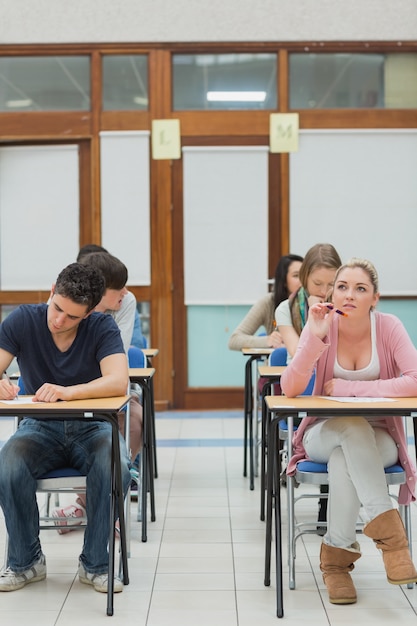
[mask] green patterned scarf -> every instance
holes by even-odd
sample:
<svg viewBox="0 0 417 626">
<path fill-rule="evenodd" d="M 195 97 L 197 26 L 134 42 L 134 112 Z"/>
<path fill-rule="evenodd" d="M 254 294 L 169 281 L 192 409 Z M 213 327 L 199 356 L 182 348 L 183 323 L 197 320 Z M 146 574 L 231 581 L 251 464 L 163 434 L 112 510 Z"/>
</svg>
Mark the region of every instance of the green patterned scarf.
<svg viewBox="0 0 417 626">
<path fill-rule="evenodd" d="M 294 328 L 299 336 L 306 323 L 308 314 L 308 295 L 306 291 L 302 286 L 297 291 L 290 295 L 289 300 L 289 304 L 292 321 Z"/>
</svg>

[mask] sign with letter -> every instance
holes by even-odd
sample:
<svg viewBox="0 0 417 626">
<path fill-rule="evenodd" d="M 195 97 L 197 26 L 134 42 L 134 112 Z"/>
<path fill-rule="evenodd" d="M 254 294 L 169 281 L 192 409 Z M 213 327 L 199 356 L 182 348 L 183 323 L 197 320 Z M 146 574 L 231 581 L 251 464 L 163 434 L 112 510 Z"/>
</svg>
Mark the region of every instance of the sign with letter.
<svg viewBox="0 0 417 626">
<path fill-rule="evenodd" d="M 152 120 L 152 155 L 153 159 L 181 159 L 180 121 L 177 119 L 164 119 L 162 120 Z"/>
<path fill-rule="evenodd" d="M 270 153 L 285 153 L 298 151 L 299 113 L 275 113 L 270 115 Z"/>
</svg>

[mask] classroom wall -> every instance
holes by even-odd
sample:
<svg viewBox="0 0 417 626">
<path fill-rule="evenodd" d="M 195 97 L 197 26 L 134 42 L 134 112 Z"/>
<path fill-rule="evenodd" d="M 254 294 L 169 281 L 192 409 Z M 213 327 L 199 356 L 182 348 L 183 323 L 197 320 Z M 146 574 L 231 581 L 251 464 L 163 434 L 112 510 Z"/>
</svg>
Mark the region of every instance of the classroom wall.
<svg viewBox="0 0 417 626">
<path fill-rule="evenodd" d="M 188 342 L 188 353 L 189 381 L 191 387 L 236 387 L 243 386 L 245 357 L 238 351 L 229 351 L 227 345 L 231 334 L 246 314 L 250 307 L 246 306 L 231 306 L 217 307 L 202 306 L 198 307 L 189 307 L 188 316 L 189 337 L 198 336 L 199 342 Z M 397 315 L 403 323 L 415 346 L 417 347 L 417 300 L 386 299 L 379 302 L 377 307 L 379 311 Z M 204 328 L 204 333 L 199 332 Z"/>
<path fill-rule="evenodd" d="M 415 0 L 321 0 L 211 0 L 207 2 L 192 0 L 124 0 L 45 0 L 0 0 L 0 43 L 63 43 L 94 42 L 261 41 L 396 40 L 415 40 L 417 31 L 417 13 Z"/>
</svg>

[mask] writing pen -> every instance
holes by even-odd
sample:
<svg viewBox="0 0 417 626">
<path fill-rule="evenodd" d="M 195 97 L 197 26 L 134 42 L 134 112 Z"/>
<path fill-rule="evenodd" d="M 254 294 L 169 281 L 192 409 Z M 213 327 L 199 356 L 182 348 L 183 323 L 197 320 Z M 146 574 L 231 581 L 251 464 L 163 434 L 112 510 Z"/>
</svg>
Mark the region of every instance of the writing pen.
<svg viewBox="0 0 417 626">
<path fill-rule="evenodd" d="M 346 317 L 348 317 L 348 314 L 338 309 L 333 309 L 335 308 L 331 305 L 326 305 L 329 310 L 333 310 L 340 315 Z"/>
<path fill-rule="evenodd" d="M 6 371 L 4 371 L 2 378 L 6 380 L 10 386 L 14 389 L 14 386 L 9 377 Z"/>
</svg>

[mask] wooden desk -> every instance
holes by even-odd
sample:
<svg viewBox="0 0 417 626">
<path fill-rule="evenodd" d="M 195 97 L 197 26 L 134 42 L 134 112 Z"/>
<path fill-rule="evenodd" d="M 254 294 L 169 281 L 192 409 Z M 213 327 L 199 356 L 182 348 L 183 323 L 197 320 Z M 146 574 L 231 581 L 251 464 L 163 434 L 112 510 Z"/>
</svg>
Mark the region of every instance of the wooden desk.
<svg viewBox="0 0 417 626">
<path fill-rule="evenodd" d="M 20 396 L 20 400 L 12 403 L 0 402 L 0 415 L 22 417 L 28 416 L 38 419 L 55 419 L 64 420 L 73 419 L 77 420 L 87 419 L 110 422 L 112 429 L 112 481 L 111 500 L 109 514 L 110 519 L 114 520 L 118 514 L 120 521 L 120 534 L 123 575 L 123 581 L 125 585 L 129 584 L 127 560 L 126 533 L 124 518 L 123 495 L 119 441 L 119 434 L 117 414 L 128 402 L 129 395 L 116 397 L 50 403 L 23 401 L 24 396 Z M 113 615 L 114 574 L 115 568 L 115 543 L 114 528 L 113 523 L 110 528 L 109 541 L 109 559 L 107 605 L 107 615 Z"/>
<path fill-rule="evenodd" d="M 265 574 L 264 585 L 270 586 L 270 561 L 272 534 L 272 512 L 274 500 L 275 524 L 276 587 L 277 599 L 277 615 L 280 619 L 284 615 L 283 602 L 282 553 L 280 488 L 279 463 L 279 457 L 277 453 L 279 421 L 284 418 L 288 418 L 288 432 L 292 433 L 293 421 L 295 417 L 303 418 L 308 415 L 319 417 L 350 416 L 354 415 L 369 416 L 375 415 L 382 416 L 412 416 L 415 425 L 417 416 L 417 397 L 407 398 L 396 398 L 391 402 L 367 402 L 358 398 L 352 398 L 352 402 L 341 402 L 317 396 L 299 396 L 295 398 L 289 398 L 282 396 L 267 396 L 265 399 L 268 409 L 273 416 L 270 422 L 268 430 L 267 487 L 267 520 Z"/>
<path fill-rule="evenodd" d="M 266 460 L 267 440 L 268 418 L 269 413 L 266 406 L 265 397 L 272 394 L 272 384 L 280 382 L 281 376 L 287 366 L 271 366 L 260 364 L 258 368 L 259 377 L 264 380 L 261 392 L 261 413 L 262 417 L 261 422 L 261 454 L 260 475 L 261 481 L 260 517 L 261 521 L 265 521 L 265 500 L 266 478 Z"/>
<path fill-rule="evenodd" d="M 250 490 L 254 490 L 255 463 L 253 427 L 253 419 L 257 414 L 257 372 L 253 373 L 252 363 L 255 361 L 263 360 L 272 353 L 273 348 L 243 348 L 241 351 L 243 355 L 248 357 L 245 366 L 244 389 L 244 464 L 243 475 L 247 477 L 247 458 L 249 449 Z"/>
<path fill-rule="evenodd" d="M 152 411 L 152 405 L 151 382 L 155 372 L 155 368 L 129 368 L 129 377 L 131 382 L 139 384 L 142 390 L 143 398 L 143 417 L 142 446 L 141 460 L 142 470 L 141 474 L 142 486 L 142 541 L 147 542 L 147 494 L 150 493 L 151 515 L 151 521 L 155 521 L 156 517 L 155 512 L 154 481 L 154 450 L 155 432 Z"/>
<path fill-rule="evenodd" d="M 159 349 L 155 348 L 143 348 L 142 351 L 147 359 L 151 359 L 159 354 Z"/>
</svg>

